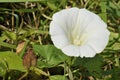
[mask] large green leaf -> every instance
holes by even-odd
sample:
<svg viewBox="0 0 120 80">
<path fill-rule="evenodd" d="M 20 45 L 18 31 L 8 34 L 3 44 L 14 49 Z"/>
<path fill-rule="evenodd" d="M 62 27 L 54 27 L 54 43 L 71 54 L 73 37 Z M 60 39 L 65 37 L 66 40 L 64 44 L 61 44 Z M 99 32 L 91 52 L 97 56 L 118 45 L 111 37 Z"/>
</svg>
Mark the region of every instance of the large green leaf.
<svg viewBox="0 0 120 80">
<path fill-rule="evenodd" d="M 86 68 L 90 73 L 92 75 L 96 77 L 101 77 L 101 70 L 102 72 L 101 68 L 103 61 L 102 63 L 103 59 L 101 56 L 97 55 L 95 57 L 91 58 L 77 58 L 74 63 L 73 65 L 76 66 L 82 66 Z"/>
<path fill-rule="evenodd" d="M 14 53 L 9 51 L 4 51 L 6 52 L 0 52 L 0 60 L 6 63 L 6 67 L 7 66 L 9 70 L 13 70 L 26 71 L 22 63 L 22 59 Z M 1 66 L 1 65 L 0 64 L 0 66 Z"/>
<path fill-rule="evenodd" d="M 6 66 L 5 62 L 0 59 L 0 76 L 4 76 L 5 75 L 7 70 L 7 66 Z"/>
<path fill-rule="evenodd" d="M 42 56 L 45 60 L 43 61 L 39 59 L 38 60 L 38 65 L 41 66 L 48 67 L 52 67 L 58 64 L 67 60 L 68 58 L 69 60 L 69 57 L 65 55 L 61 52 L 62 51 L 56 48 L 52 45 L 33 45 L 33 48 L 35 52 Z"/>
<path fill-rule="evenodd" d="M 84 65 L 88 70 L 91 74 L 92 75 L 96 77 L 100 77 L 99 78 L 103 75 L 101 73 L 102 71 L 101 66 L 102 68 L 103 58 L 99 56 L 95 56 L 94 58 L 89 59 L 89 61 Z"/>
</svg>

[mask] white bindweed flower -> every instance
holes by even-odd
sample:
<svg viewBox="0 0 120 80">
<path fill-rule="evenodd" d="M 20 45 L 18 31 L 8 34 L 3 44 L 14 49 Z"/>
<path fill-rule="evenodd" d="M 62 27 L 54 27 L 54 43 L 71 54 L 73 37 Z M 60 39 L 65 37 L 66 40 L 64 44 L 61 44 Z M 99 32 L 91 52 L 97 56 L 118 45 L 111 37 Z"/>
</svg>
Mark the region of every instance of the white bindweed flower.
<svg viewBox="0 0 120 80">
<path fill-rule="evenodd" d="M 68 8 L 70 9 L 65 9 L 58 12 L 53 15 L 52 20 L 50 24 L 50 32 L 51 38 L 55 46 L 63 51 L 65 55 L 72 56 L 79 57 L 77 56 L 84 57 L 93 57 L 98 53 L 102 52 L 106 46 L 108 42 L 110 33 L 107 29 L 107 25 L 103 22 L 99 16 L 83 8 L 84 9 L 72 8 Z"/>
</svg>

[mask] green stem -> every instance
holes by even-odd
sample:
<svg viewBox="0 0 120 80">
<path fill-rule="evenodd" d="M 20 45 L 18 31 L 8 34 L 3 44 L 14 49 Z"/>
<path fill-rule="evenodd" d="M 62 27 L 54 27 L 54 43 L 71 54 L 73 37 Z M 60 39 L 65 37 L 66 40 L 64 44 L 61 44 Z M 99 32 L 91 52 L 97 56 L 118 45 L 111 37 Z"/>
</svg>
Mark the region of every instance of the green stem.
<svg viewBox="0 0 120 80">
<path fill-rule="evenodd" d="M 30 70 L 34 71 L 37 75 L 41 75 L 41 74 L 45 76 L 50 76 L 48 74 L 40 69 L 35 67 L 31 67 Z"/>
<path fill-rule="evenodd" d="M 116 62 L 115 66 L 119 67 L 120 66 L 119 61 L 120 58 L 119 58 L 117 54 L 115 54 L 115 62 Z"/>
<path fill-rule="evenodd" d="M 26 73 L 21 76 L 18 80 L 22 80 L 24 78 L 28 75 L 28 70 Z"/>
<path fill-rule="evenodd" d="M 68 70 L 69 78 L 70 80 L 74 80 L 73 77 L 73 75 L 71 70 L 68 66 Z"/>
</svg>

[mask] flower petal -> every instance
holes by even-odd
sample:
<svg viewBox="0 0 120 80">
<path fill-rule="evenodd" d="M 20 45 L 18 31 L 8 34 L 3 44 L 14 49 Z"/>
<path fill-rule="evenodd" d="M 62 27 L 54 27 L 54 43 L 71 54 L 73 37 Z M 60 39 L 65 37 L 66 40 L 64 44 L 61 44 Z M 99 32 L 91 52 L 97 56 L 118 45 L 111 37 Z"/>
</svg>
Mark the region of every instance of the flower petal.
<svg viewBox="0 0 120 80">
<path fill-rule="evenodd" d="M 67 55 L 70 56 L 74 56 L 78 57 L 80 53 L 79 52 L 79 46 L 71 45 L 69 45 L 65 47 L 61 50 Z"/>
<path fill-rule="evenodd" d="M 54 44 L 57 48 L 61 49 L 67 45 L 69 45 L 70 44 L 66 36 L 64 35 L 54 35 L 56 36 L 51 36 L 51 38 Z"/>
<path fill-rule="evenodd" d="M 50 23 L 50 32 L 51 36 L 60 35 L 66 35 L 65 31 L 62 29 L 62 27 L 53 21 Z"/>
<path fill-rule="evenodd" d="M 67 31 L 71 29 L 72 31 L 72 26 L 73 28 L 76 23 L 79 11 L 79 9 L 77 8 L 71 8 L 69 9 L 65 9 L 54 14 L 53 16 L 53 20 L 56 24 L 61 25 L 62 28 L 67 32 L 69 32 Z"/>
<path fill-rule="evenodd" d="M 94 57 L 96 53 L 89 45 L 83 45 L 85 46 L 81 46 L 80 49 L 80 54 L 81 52 L 80 57 Z"/>
<path fill-rule="evenodd" d="M 78 57 L 78 56 L 83 57 L 94 57 L 96 53 L 95 52 L 89 45 L 80 46 L 70 45 L 69 45 L 65 47 L 61 50 L 65 53 L 65 54 L 69 56 L 73 56 Z"/>
<path fill-rule="evenodd" d="M 98 28 L 102 28 L 106 29 L 107 25 L 103 22 L 99 16 L 83 8 L 84 9 L 80 9 L 79 12 L 76 24 L 72 30 L 71 32 L 72 38 L 73 39 L 77 39 L 77 41 L 80 40 L 84 40 L 81 44 L 82 46 L 84 44 L 85 40 L 86 35 L 90 35 L 88 34 L 91 33 L 95 30 L 98 30 Z"/>
<path fill-rule="evenodd" d="M 73 24 L 73 28 L 75 24 L 77 19 L 77 15 L 79 11 L 79 9 L 77 8 L 72 8 L 70 9 L 66 9 L 56 13 L 53 15 L 53 20 L 50 24 L 50 34 L 53 42 L 56 47 L 60 49 L 64 47 L 65 46 L 70 43 L 70 35 L 72 30 L 71 26 L 72 27 Z"/>
<path fill-rule="evenodd" d="M 90 35 L 89 33 L 88 42 L 85 43 L 88 44 L 96 51 L 96 53 L 100 53 L 102 50 L 103 52 L 103 50 L 106 46 L 108 42 L 109 38 L 110 32 L 109 33 L 107 29 L 99 30 L 101 29 L 97 30 L 93 33 L 92 31 Z"/>
<path fill-rule="evenodd" d="M 102 21 L 100 17 L 93 13 L 84 9 L 80 9 L 79 15 L 80 15 L 78 18 L 77 27 L 75 32 L 74 33 L 76 32 L 80 32 L 75 34 L 78 35 L 76 34 L 80 35 L 81 33 L 80 39 L 82 39 L 82 41 L 83 41 L 81 45 L 89 44 L 95 51 L 96 53 L 100 53 L 106 46 L 108 42 L 110 33 L 107 29 L 107 25 Z M 80 17 L 81 19 L 80 21 L 79 19 Z"/>
</svg>

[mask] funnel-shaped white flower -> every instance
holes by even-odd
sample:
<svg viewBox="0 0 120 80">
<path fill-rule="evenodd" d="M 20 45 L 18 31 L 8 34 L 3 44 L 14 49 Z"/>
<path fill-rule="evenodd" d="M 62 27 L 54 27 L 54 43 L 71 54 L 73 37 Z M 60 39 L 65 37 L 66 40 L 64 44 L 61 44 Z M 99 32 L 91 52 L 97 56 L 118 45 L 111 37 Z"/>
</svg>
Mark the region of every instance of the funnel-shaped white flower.
<svg viewBox="0 0 120 80">
<path fill-rule="evenodd" d="M 83 8 L 84 9 L 73 8 L 69 8 L 71 9 L 65 9 L 54 14 L 52 18 L 53 21 L 50 24 L 50 32 L 51 38 L 55 46 L 63 51 L 66 55 L 71 56 L 79 57 L 77 56 L 84 57 L 94 57 L 96 53 L 99 53 L 103 51 L 107 44 L 109 39 L 109 35 L 110 33 L 107 29 L 107 25 L 102 21 L 100 17 L 93 13 Z"/>
</svg>

